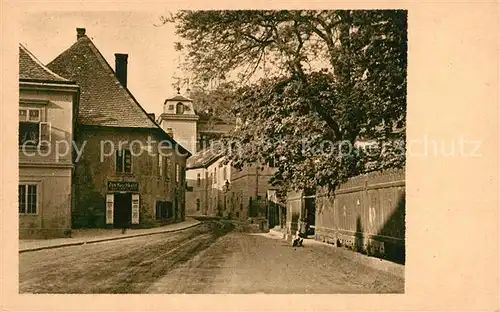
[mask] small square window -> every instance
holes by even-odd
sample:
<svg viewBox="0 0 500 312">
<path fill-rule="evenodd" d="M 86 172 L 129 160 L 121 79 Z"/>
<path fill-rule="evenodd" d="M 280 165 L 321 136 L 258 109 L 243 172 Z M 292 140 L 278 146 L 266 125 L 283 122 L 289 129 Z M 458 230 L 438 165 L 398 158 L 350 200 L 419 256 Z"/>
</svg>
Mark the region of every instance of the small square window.
<svg viewBox="0 0 500 312">
<path fill-rule="evenodd" d="M 20 121 L 26 121 L 27 119 L 27 110 L 23 109 L 20 109 L 19 112 L 19 117 Z"/>
<path fill-rule="evenodd" d="M 40 121 L 40 111 L 38 110 L 31 110 L 30 108 L 29 113 L 29 121 L 33 121 L 35 122 Z"/>
</svg>

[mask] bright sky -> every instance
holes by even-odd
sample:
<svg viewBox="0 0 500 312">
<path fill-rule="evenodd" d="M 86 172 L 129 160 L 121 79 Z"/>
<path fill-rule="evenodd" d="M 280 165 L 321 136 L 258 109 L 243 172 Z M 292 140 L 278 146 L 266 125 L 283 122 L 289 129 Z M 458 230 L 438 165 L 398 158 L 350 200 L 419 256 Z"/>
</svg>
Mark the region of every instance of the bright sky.
<svg viewBox="0 0 500 312">
<path fill-rule="evenodd" d="M 76 40 L 76 27 L 86 28 L 86 33 L 93 41 L 111 66 L 115 67 L 114 53 L 129 53 L 128 64 L 128 87 L 142 106 L 149 112 L 161 113 L 164 100 L 176 92 L 172 86 L 174 73 L 177 76 L 176 67 L 179 55 L 173 49 L 175 38 L 173 25 L 153 26 L 160 24 L 159 15 L 166 13 L 161 11 L 151 12 L 95 12 L 73 12 L 27 13 L 21 21 L 20 41 L 44 64 L 48 63 L 73 44 Z"/>
</svg>

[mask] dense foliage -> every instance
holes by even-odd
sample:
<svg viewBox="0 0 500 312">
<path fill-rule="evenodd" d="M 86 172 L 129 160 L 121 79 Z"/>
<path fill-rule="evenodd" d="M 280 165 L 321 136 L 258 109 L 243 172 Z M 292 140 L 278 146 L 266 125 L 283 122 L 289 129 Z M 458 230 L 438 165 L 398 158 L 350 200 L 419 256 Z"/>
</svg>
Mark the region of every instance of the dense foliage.
<svg viewBox="0 0 500 312">
<path fill-rule="evenodd" d="M 403 166 L 405 162 L 404 150 L 406 121 L 407 11 L 398 10 L 354 10 L 314 11 L 301 10 L 297 11 L 180 11 L 163 20 L 176 23 L 177 34 L 184 40 L 188 66 L 200 81 L 232 77 L 240 85 L 231 110 L 244 121 L 233 133 L 234 150 L 228 158 L 237 166 L 255 162 L 274 162 L 278 169 L 273 182 L 284 190 L 321 186 L 326 186 L 332 189 L 348 177 L 372 169 Z M 375 143 L 370 150 L 354 148 L 358 141 L 370 141 Z"/>
<path fill-rule="evenodd" d="M 234 122 L 235 116 L 232 112 L 233 105 L 237 102 L 236 84 L 229 82 L 224 82 L 213 88 L 206 88 L 196 84 L 191 91 L 189 96 L 193 101 L 194 107 L 197 113 L 209 116 L 229 122 Z"/>
</svg>

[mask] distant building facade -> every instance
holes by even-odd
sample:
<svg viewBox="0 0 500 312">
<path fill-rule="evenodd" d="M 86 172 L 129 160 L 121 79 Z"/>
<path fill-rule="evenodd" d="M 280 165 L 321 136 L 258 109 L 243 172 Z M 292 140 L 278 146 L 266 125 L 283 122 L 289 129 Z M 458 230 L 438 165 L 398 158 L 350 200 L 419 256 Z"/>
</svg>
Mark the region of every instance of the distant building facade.
<svg viewBox="0 0 500 312">
<path fill-rule="evenodd" d="M 188 215 L 201 215 L 227 217 L 232 219 L 245 220 L 249 218 L 262 218 L 267 216 L 266 196 L 268 191 L 273 189 L 269 182 L 276 169 L 266 165 L 260 166 L 253 165 L 244 167 L 240 170 L 233 167 L 229 164 L 224 164 L 224 157 L 220 155 L 212 156 L 209 149 L 205 149 L 188 160 L 187 167 L 187 172 L 197 176 L 195 179 L 188 179 L 187 184 L 188 188 L 186 196 Z M 204 161 L 195 162 L 196 158 L 205 156 Z"/>
<path fill-rule="evenodd" d="M 276 169 L 266 164 L 260 165 L 253 164 L 253 165 L 246 166 L 240 170 L 233 167 L 231 169 L 232 182 L 231 185 L 231 208 L 235 211 L 233 215 L 241 215 L 240 219 L 247 218 L 262 218 L 268 216 L 266 201 L 266 197 L 269 190 L 273 190 L 274 188 L 269 182 L 271 177 L 275 174 Z"/>
<path fill-rule="evenodd" d="M 185 144 L 193 155 L 187 160 L 186 169 L 187 186 L 186 201 L 186 215 L 199 215 L 229 217 L 233 219 L 246 220 L 250 218 L 266 217 L 266 204 L 265 199 L 268 190 L 273 189 L 269 182 L 276 169 L 265 165 L 261 166 L 253 165 L 239 170 L 228 164 L 224 164 L 224 155 L 210 144 L 226 135 L 235 127 L 236 123 L 229 122 L 213 116 L 209 111 L 203 112 L 195 112 L 193 100 L 181 95 L 178 88 L 177 94 L 165 101 L 163 111 L 158 120 L 164 130 L 173 135 L 174 139 Z"/>
<path fill-rule="evenodd" d="M 74 155 L 72 147 L 75 131 L 75 125 L 80 93 L 77 85 L 73 82 L 58 75 L 46 67 L 31 54 L 24 46 L 20 45 L 19 50 L 19 185 L 18 190 L 19 212 L 19 238 L 36 238 L 65 237 L 71 228 L 72 190 L 73 159 Z"/>
<path fill-rule="evenodd" d="M 116 54 L 115 71 L 110 66 L 83 29 L 79 28 L 77 32 L 77 41 L 47 65 L 52 70 L 75 81 L 81 87 L 81 96 L 78 117 L 78 135 L 76 143 L 82 153 L 75 163 L 74 185 L 75 203 L 73 211 L 73 227 L 147 227 L 184 220 L 185 212 L 185 176 L 186 158 L 191 155 L 188 151 L 169 136 L 139 104 L 127 87 L 127 72 L 128 54 Z"/>
<path fill-rule="evenodd" d="M 188 176 L 193 178 L 188 178 L 187 183 L 188 191 L 186 196 L 187 206 L 187 215 L 194 215 L 219 216 L 221 217 L 230 215 L 235 216 L 235 214 L 231 214 L 232 210 L 230 193 L 231 181 L 231 165 L 223 163 L 224 157 L 220 154 L 213 153 L 213 150 L 207 148 L 197 153 L 188 160 L 187 168 Z"/>
</svg>

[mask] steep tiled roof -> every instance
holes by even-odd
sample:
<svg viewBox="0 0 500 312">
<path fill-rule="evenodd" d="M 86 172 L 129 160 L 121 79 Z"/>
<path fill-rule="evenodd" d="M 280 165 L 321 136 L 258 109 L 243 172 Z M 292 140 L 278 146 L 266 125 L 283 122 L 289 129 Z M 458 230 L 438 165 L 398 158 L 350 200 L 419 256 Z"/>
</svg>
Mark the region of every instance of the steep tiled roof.
<svg viewBox="0 0 500 312">
<path fill-rule="evenodd" d="M 215 150 L 208 148 L 201 150 L 196 153 L 190 157 L 187 161 L 186 166 L 187 169 L 204 168 L 205 168 L 222 157 L 223 157 L 223 153 L 221 152 L 216 152 Z"/>
<path fill-rule="evenodd" d="M 69 83 L 70 81 L 58 75 L 45 66 L 30 52 L 21 44 L 19 46 L 19 79 L 26 81 L 52 82 L 63 83 Z"/>
<path fill-rule="evenodd" d="M 141 128 L 160 128 L 157 124 L 151 119 L 129 91 L 117 79 L 114 71 L 90 39 L 85 35 L 68 49 L 47 65 L 53 71 L 76 82 L 81 88 L 79 115 L 79 123 L 86 125 L 92 125 L 114 127 Z"/>
</svg>

